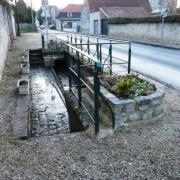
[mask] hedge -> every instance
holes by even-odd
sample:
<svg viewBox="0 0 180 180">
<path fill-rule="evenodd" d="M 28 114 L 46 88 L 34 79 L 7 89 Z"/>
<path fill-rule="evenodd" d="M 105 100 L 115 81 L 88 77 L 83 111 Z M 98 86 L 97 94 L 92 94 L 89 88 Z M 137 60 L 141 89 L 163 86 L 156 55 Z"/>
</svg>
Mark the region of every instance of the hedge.
<svg viewBox="0 0 180 180">
<path fill-rule="evenodd" d="M 160 16 L 150 16 L 146 17 L 137 18 L 133 17 L 122 17 L 114 18 L 110 18 L 108 23 L 111 24 L 122 24 L 137 23 L 160 23 L 161 21 L 161 20 Z M 180 23 L 180 14 L 175 14 L 177 15 L 169 15 L 165 18 L 165 22 L 168 23 Z"/>
</svg>

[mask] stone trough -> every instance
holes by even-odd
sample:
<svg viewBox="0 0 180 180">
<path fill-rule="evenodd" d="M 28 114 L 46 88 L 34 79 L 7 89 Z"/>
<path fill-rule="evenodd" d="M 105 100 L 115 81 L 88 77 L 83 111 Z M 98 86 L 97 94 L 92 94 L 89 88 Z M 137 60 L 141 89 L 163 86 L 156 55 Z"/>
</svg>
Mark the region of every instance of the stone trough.
<svg viewBox="0 0 180 180">
<path fill-rule="evenodd" d="M 164 98 L 165 92 L 164 87 L 163 85 L 143 76 L 140 76 L 140 78 L 147 81 L 156 86 L 156 90 L 153 94 L 146 96 L 140 96 L 133 99 L 127 99 L 121 100 L 106 89 L 105 87 L 101 86 L 100 89 L 101 93 L 101 97 L 99 98 L 100 102 L 100 114 L 102 123 L 106 126 L 108 126 L 112 125 L 112 118 L 114 118 L 115 123 L 115 127 L 126 125 L 132 123 L 132 122 L 145 121 L 156 119 L 162 115 L 164 111 Z M 90 85 L 93 86 L 93 78 L 88 78 L 89 80 Z"/>
</svg>

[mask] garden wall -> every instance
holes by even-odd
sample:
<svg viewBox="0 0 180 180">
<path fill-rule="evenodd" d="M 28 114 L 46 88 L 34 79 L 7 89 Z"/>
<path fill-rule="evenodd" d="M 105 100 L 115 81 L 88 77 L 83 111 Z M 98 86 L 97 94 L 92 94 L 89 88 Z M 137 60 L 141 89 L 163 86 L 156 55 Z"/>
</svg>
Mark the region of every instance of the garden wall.
<svg viewBox="0 0 180 180">
<path fill-rule="evenodd" d="M 160 43 L 161 31 L 161 24 L 159 23 L 132 23 L 128 24 L 109 24 L 109 35 L 112 36 L 120 36 L 121 38 L 128 39 L 134 41 L 139 41 L 149 43 Z M 164 26 L 164 45 L 172 46 L 180 48 L 180 23 L 165 23 Z"/>
<path fill-rule="evenodd" d="M 3 72 L 6 59 L 8 50 L 9 43 L 9 39 L 8 28 L 6 24 L 0 19 L 0 80 L 1 80 Z"/>
</svg>

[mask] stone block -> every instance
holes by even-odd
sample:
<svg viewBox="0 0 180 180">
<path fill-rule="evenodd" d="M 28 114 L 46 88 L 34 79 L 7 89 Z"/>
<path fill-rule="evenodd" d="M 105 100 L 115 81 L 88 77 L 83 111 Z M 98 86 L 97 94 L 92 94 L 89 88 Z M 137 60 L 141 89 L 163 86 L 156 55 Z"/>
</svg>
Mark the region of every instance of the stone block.
<svg viewBox="0 0 180 180">
<path fill-rule="evenodd" d="M 153 111 L 147 111 L 149 112 L 144 112 L 143 116 L 143 120 L 150 120 L 153 116 Z"/>
<path fill-rule="evenodd" d="M 153 117 L 155 117 L 162 114 L 164 110 L 164 105 L 162 104 L 163 105 L 156 106 L 153 111 Z"/>
<path fill-rule="evenodd" d="M 142 114 L 140 112 L 136 112 L 131 114 L 130 113 L 129 120 L 129 121 L 134 122 L 135 121 L 142 120 Z"/>
</svg>

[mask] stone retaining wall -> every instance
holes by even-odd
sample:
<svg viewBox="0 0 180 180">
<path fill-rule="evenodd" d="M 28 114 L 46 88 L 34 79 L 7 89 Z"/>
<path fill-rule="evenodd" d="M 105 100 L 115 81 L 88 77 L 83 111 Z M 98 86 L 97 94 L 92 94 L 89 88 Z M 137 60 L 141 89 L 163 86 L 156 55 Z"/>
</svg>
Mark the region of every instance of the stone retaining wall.
<svg viewBox="0 0 180 180">
<path fill-rule="evenodd" d="M 141 96 L 134 99 L 131 99 L 121 100 L 111 93 L 106 89 L 102 86 L 101 87 L 101 92 L 102 96 L 100 99 L 100 114 L 102 121 L 102 123 L 108 126 L 112 125 L 112 112 L 114 117 L 115 123 L 115 127 L 122 126 L 122 125 L 132 123 L 130 122 L 145 121 L 150 120 L 158 117 L 163 114 L 164 108 L 164 97 L 165 93 L 164 86 L 156 82 L 144 77 L 141 77 L 142 79 L 147 80 L 151 83 L 155 85 L 157 89 L 154 93 L 148 96 Z M 89 78 L 91 83 L 93 78 Z"/>
</svg>

